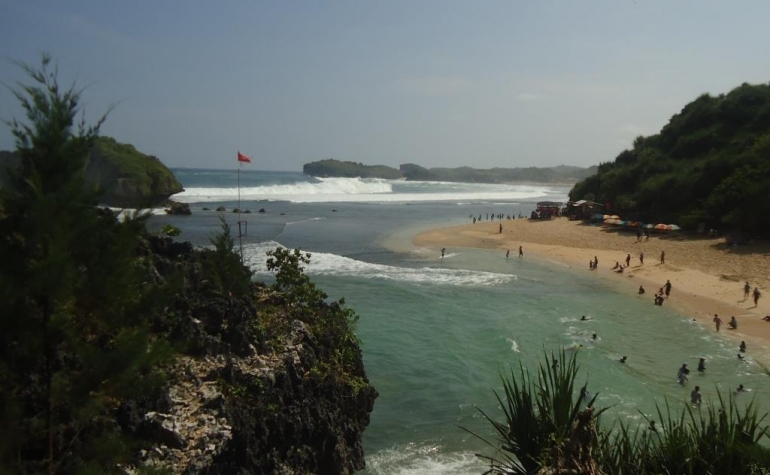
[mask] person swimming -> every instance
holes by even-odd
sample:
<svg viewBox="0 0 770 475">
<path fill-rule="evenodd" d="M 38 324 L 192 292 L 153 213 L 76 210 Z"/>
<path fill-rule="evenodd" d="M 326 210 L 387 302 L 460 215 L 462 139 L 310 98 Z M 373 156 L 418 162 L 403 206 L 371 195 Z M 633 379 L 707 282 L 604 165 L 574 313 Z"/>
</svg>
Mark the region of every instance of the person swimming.
<svg viewBox="0 0 770 475">
<path fill-rule="evenodd" d="M 627 359 L 627 356 L 624 355 L 619 361 L 621 363 L 625 363 Z"/>
<path fill-rule="evenodd" d="M 747 391 L 746 390 L 744 386 L 743 385 L 743 384 L 738 385 L 740 386 L 733 392 L 736 394 Z"/>
<path fill-rule="evenodd" d="M 583 315 L 580 320 L 582 321 L 586 321 L 590 319 L 588 318 L 584 315 Z"/>
</svg>

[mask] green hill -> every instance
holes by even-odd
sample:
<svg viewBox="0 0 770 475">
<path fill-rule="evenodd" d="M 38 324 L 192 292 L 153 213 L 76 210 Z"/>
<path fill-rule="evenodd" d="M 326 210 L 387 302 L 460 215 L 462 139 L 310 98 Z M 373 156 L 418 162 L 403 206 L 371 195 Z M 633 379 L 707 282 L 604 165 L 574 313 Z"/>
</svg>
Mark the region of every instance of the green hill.
<svg viewBox="0 0 770 475">
<path fill-rule="evenodd" d="M 744 84 L 725 94 L 714 96 L 703 94 L 674 115 L 657 135 L 636 138 L 632 149 L 621 152 L 613 162 L 603 163 L 598 167 L 598 173 L 576 184 L 569 194 L 572 200 L 587 199 L 610 204 L 608 211 L 651 222 L 676 222 L 686 229 L 696 229 L 702 224 L 708 229 L 732 230 L 757 235 L 770 236 L 770 226 L 768 196 L 770 192 L 770 84 L 754 85 Z"/>
</svg>

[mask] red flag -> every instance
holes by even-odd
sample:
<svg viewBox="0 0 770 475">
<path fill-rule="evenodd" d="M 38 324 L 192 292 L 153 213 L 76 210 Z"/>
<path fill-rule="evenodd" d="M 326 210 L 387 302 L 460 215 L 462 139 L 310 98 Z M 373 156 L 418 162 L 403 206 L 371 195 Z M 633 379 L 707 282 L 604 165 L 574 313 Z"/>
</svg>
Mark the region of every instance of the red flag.
<svg viewBox="0 0 770 475">
<path fill-rule="evenodd" d="M 238 163 L 239 162 L 251 163 L 251 161 L 250 157 L 238 151 L 237 156 Z"/>
</svg>

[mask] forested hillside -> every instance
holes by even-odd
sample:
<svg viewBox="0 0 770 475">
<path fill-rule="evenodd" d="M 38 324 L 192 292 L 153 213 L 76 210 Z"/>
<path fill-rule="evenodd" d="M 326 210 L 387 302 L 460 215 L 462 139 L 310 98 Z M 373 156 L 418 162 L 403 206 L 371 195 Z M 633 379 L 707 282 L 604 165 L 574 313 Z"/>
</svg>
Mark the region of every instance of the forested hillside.
<svg viewBox="0 0 770 475">
<path fill-rule="evenodd" d="M 666 124 L 657 135 L 636 138 L 632 149 L 623 151 L 611 162 L 601 164 L 596 175 L 589 177 L 575 185 L 569 194 L 572 200 L 587 199 L 609 204 L 607 211 L 650 222 L 676 222 L 686 229 L 697 229 L 702 222 L 707 229 L 714 228 L 770 237 L 770 225 L 768 197 L 770 193 L 770 84 L 755 85 L 743 84 L 730 92 L 715 97 L 705 93 L 688 104 Z"/>
<path fill-rule="evenodd" d="M 438 181 L 472 183 L 504 183 L 522 181 L 545 183 L 573 183 L 595 173 L 596 167 L 585 168 L 572 166 L 509 168 L 480 169 L 468 167 L 446 168 L 427 168 L 411 163 L 401 164 L 398 170 L 391 167 L 381 165 L 369 166 L 361 163 L 329 159 L 308 163 L 303 166 L 303 172 L 308 175 L 324 177 L 350 177 L 396 179 L 402 179 L 416 181 Z"/>
</svg>

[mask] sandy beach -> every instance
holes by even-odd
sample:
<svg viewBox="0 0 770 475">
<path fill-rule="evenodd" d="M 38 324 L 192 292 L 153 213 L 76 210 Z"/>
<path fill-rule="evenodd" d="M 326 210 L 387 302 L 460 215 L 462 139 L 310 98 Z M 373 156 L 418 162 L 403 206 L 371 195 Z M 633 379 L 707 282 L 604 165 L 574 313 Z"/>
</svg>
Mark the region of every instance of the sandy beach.
<svg viewBox="0 0 770 475">
<path fill-rule="evenodd" d="M 455 247 L 499 249 L 503 255 L 510 248 L 510 259 L 518 259 L 518 247 L 523 246 L 524 257 L 558 262 L 585 272 L 587 278 L 603 278 L 626 283 L 630 298 L 648 298 L 652 307 L 654 295 L 669 279 L 672 285 L 671 295 L 664 303 L 714 329 L 713 316 L 717 313 L 723 321 L 721 331 L 726 337 L 766 345 L 770 343 L 770 322 L 763 321 L 762 317 L 770 314 L 770 243 L 752 243 L 729 247 L 723 238 L 694 237 L 675 232 L 664 234 L 653 233 L 648 240 L 637 241 L 636 232 L 603 225 L 592 225 L 557 217 L 549 221 L 530 221 L 526 219 L 503 221 L 503 233 L 499 232 L 500 221 L 488 221 L 427 231 L 413 237 L 414 245 L 450 249 Z M 745 300 L 743 288 L 746 281 L 764 294 L 755 307 L 752 296 Z M 624 266 L 627 254 L 631 255 L 630 265 L 621 275 L 611 270 L 617 261 Z M 739 323 L 737 330 L 729 330 L 727 324 L 734 315 Z M 597 256 L 598 270 L 589 270 L 589 261 Z M 640 297 L 636 293 L 641 284 L 647 293 Z M 665 263 L 660 262 L 661 251 L 665 251 Z M 644 264 L 638 257 L 644 252 Z"/>
</svg>

